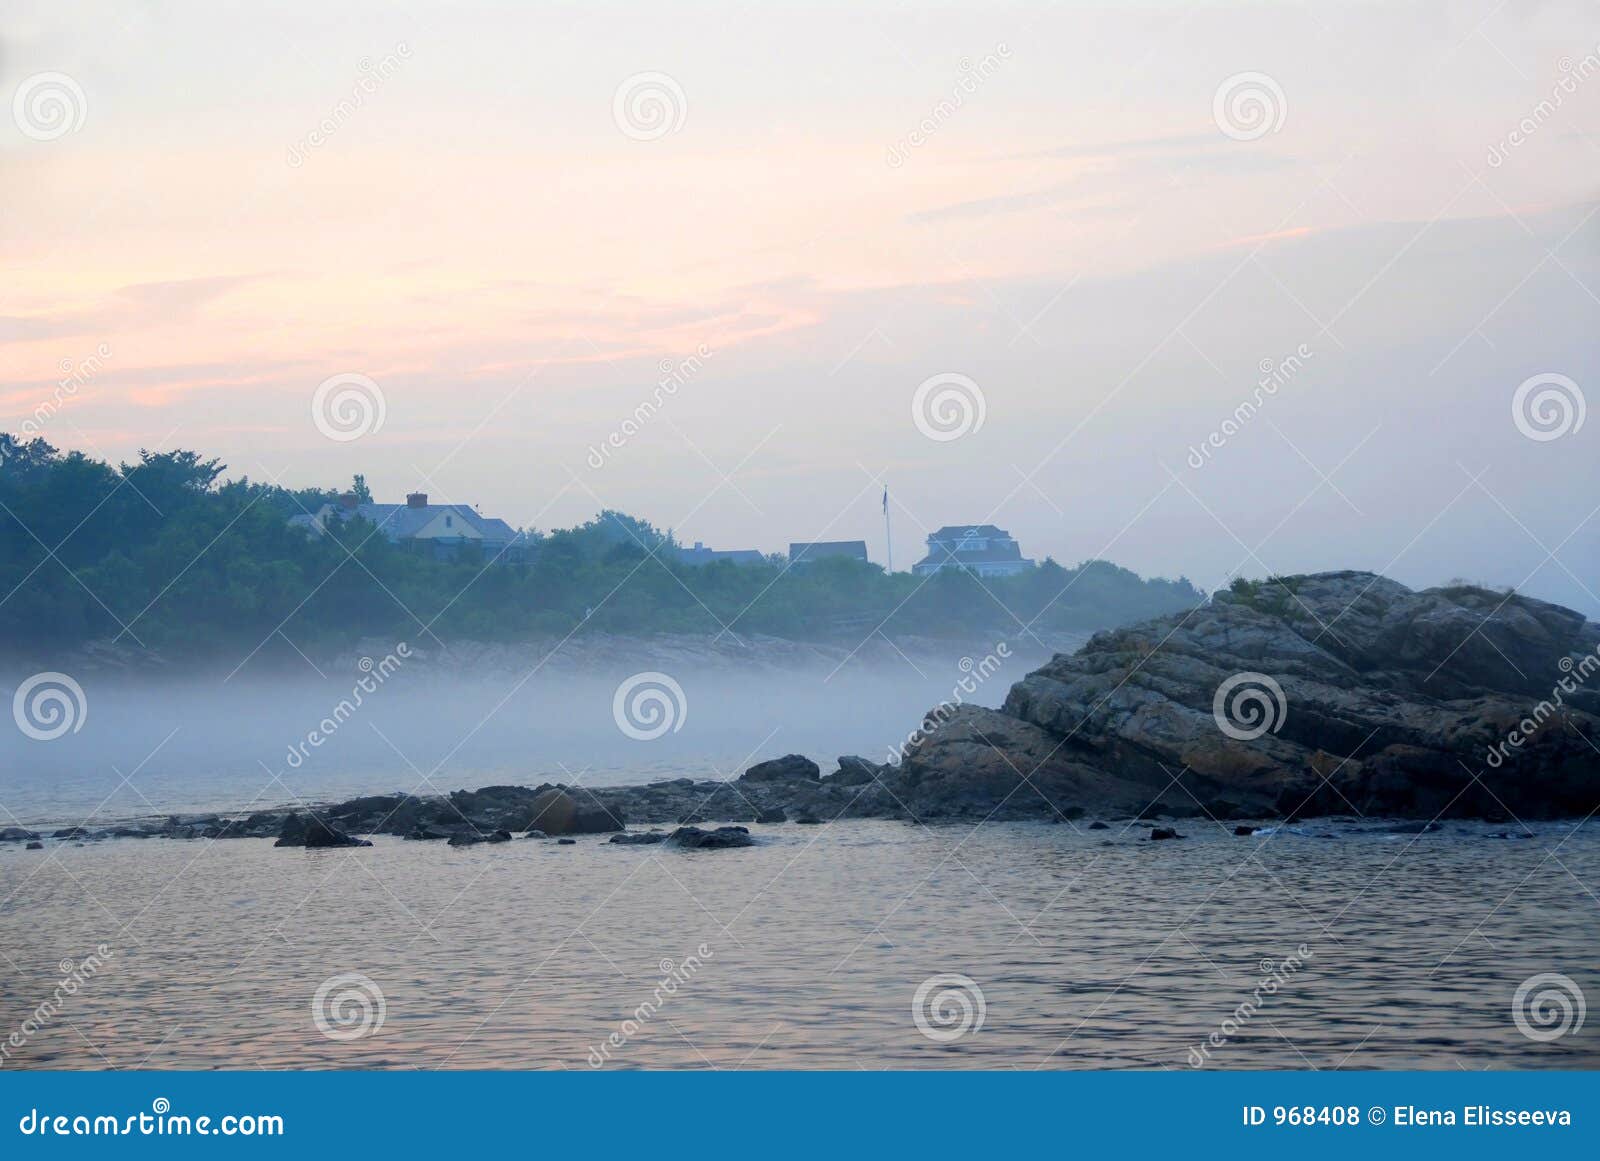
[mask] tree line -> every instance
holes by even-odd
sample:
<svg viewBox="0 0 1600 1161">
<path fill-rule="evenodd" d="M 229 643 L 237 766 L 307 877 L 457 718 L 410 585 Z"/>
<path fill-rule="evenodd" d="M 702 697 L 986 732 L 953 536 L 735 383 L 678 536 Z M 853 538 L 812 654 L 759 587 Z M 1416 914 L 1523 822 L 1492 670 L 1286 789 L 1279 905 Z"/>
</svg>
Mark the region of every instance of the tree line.
<svg viewBox="0 0 1600 1161">
<path fill-rule="evenodd" d="M 290 489 L 243 479 L 224 480 L 225 464 L 194 451 L 140 452 L 138 462 L 115 464 L 0 434 L 0 644 L 32 650 L 114 641 L 178 658 L 247 651 L 268 640 L 305 650 L 343 647 L 365 637 L 517 640 L 596 630 L 619 634 L 722 631 L 815 640 L 864 633 L 880 622 L 885 632 L 941 636 L 988 629 L 1004 632 L 1095 629 L 1190 607 L 1204 597 L 1187 579 L 1147 579 L 1102 560 L 1065 568 L 1050 559 L 1021 576 L 983 579 L 948 572 L 927 580 L 856 561 L 829 558 L 791 569 L 777 556 L 762 564 L 681 564 L 670 536 L 642 520 L 610 510 L 577 527 L 528 534 L 531 548 L 519 561 L 491 561 L 469 547 L 446 560 L 391 542 L 366 521 L 331 522 L 327 537 L 311 536 L 289 518 L 335 500 L 340 489 Z"/>
</svg>

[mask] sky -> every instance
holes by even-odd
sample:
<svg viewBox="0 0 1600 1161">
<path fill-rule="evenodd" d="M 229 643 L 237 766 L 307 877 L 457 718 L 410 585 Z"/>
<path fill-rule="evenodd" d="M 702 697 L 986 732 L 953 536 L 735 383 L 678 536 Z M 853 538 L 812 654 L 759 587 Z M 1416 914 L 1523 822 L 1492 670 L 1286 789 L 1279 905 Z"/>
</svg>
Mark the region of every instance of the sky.
<svg viewBox="0 0 1600 1161">
<path fill-rule="evenodd" d="M 1233 576 L 1366 567 L 1418 586 L 1459 578 L 1510 586 L 1600 615 L 1600 418 L 1581 422 L 1599 382 L 1600 32 L 1589 4 L 1463 1 L 1428 4 L 462 4 L 85 4 L 12 0 L 0 41 L 0 427 L 115 460 L 182 446 L 220 456 L 233 476 L 334 488 L 360 471 L 382 501 L 415 490 L 532 528 L 564 527 L 614 507 L 715 547 L 783 550 L 791 540 L 861 538 L 887 564 L 882 492 L 888 485 L 894 566 L 907 568 L 938 526 L 999 523 L 1035 558 L 1096 558 L 1217 588 Z"/>
</svg>

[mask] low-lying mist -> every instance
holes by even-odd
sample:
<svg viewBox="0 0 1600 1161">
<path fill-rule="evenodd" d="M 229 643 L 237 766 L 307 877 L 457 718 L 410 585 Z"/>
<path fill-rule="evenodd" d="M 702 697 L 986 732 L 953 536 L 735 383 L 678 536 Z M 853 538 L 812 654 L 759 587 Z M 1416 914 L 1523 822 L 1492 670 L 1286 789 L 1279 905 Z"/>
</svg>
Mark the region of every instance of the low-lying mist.
<svg viewBox="0 0 1600 1161">
<path fill-rule="evenodd" d="M 529 666 L 497 672 L 442 672 L 423 661 L 356 663 L 293 676 L 218 679 L 85 675 L 78 728 L 46 741 L 9 731 L 1 744 L 0 801 L 10 816 L 4 824 L 83 823 L 191 811 L 234 811 L 387 792 L 443 793 L 501 783 L 615 785 L 667 777 L 731 778 L 756 761 L 792 752 L 805 753 L 829 773 L 837 756 L 854 753 L 886 762 L 934 705 L 950 699 L 997 707 L 1011 684 L 1046 658 L 1046 651 L 1013 643 L 998 652 L 851 660 L 846 665 L 677 667 L 643 665 L 629 673 L 558 673 Z"/>
</svg>

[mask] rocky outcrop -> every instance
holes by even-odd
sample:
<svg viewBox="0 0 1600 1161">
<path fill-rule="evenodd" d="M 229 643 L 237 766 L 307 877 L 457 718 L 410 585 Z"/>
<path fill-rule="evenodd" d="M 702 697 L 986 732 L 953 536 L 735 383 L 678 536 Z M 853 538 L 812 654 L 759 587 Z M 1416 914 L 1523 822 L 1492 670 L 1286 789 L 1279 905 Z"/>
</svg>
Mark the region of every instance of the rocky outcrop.
<svg viewBox="0 0 1600 1161">
<path fill-rule="evenodd" d="M 825 777 L 823 781 L 836 785 L 845 787 L 866 785 L 883 778 L 893 776 L 893 767 L 876 763 L 860 756 L 849 755 L 838 758 L 838 771 Z"/>
<path fill-rule="evenodd" d="M 783 782 L 795 780 L 816 782 L 820 776 L 820 767 L 813 761 L 799 754 L 790 754 L 782 757 L 758 763 L 745 771 L 739 781 L 752 783 L 771 782 Z"/>
<path fill-rule="evenodd" d="M 1095 635 L 1077 654 L 1059 655 L 1012 687 L 1000 712 L 964 706 L 911 747 L 901 771 L 903 798 L 917 816 L 1053 812 L 1077 803 L 1102 812 L 1231 818 L 1341 814 L 1435 818 L 1537 818 L 1587 815 L 1600 801 L 1600 627 L 1569 609 L 1521 596 L 1462 586 L 1415 591 L 1371 573 L 1338 572 L 1241 583 L 1193 611 Z"/>
<path fill-rule="evenodd" d="M 283 821 L 279 837 L 274 846 L 283 847 L 326 848 L 353 847 L 371 847 L 370 841 L 353 837 L 321 817 L 314 815 L 303 816 L 297 813 L 290 813 Z"/>
</svg>

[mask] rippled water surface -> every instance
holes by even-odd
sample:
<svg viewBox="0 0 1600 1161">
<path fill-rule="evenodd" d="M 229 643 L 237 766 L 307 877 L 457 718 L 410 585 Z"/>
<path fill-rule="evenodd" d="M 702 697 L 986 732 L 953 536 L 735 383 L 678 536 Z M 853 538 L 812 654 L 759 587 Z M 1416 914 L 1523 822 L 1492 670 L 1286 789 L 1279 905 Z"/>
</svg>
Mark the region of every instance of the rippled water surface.
<svg viewBox="0 0 1600 1161">
<path fill-rule="evenodd" d="M 1543 824 L 1531 840 L 1495 839 L 1498 827 L 1452 825 L 1425 836 L 1377 833 L 1378 824 L 1322 824 L 1243 839 L 1213 824 L 1185 823 L 1186 841 L 1150 843 L 1144 831 L 1008 823 L 930 828 L 886 821 L 760 828 L 756 848 L 713 852 L 530 840 L 466 849 L 380 838 L 370 850 L 275 850 L 268 841 L 117 840 L 36 851 L 0 847 L 0 1026 L 20 1029 L 58 982 L 60 966 L 106 944 L 113 958 L 8 1058 L 7 1067 L 586 1068 L 615 1032 L 606 1067 L 1185 1068 L 1192 1049 L 1230 1024 L 1209 1068 L 1594 1068 L 1600 1061 L 1594 1024 L 1546 1043 L 1523 1036 L 1511 1014 L 1516 987 L 1535 973 L 1561 972 L 1596 997 L 1600 870 L 1595 829 Z M 327 978 L 355 971 L 383 993 L 383 1024 L 360 1040 L 329 1040 L 313 1021 L 313 996 Z M 982 1024 L 945 1043 L 919 1031 L 912 1000 L 923 980 L 949 972 L 967 976 L 982 996 Z M 1238 1008 L 1267 976 L 1283 981 L 1234 1027 Z M 976 993 L 958 984 L 976 1024 Z M 652 1010 L 665 971 L 675 982 Z M 1304 967 L 1285 966 L 1304 944 Z"/>
</svg>

